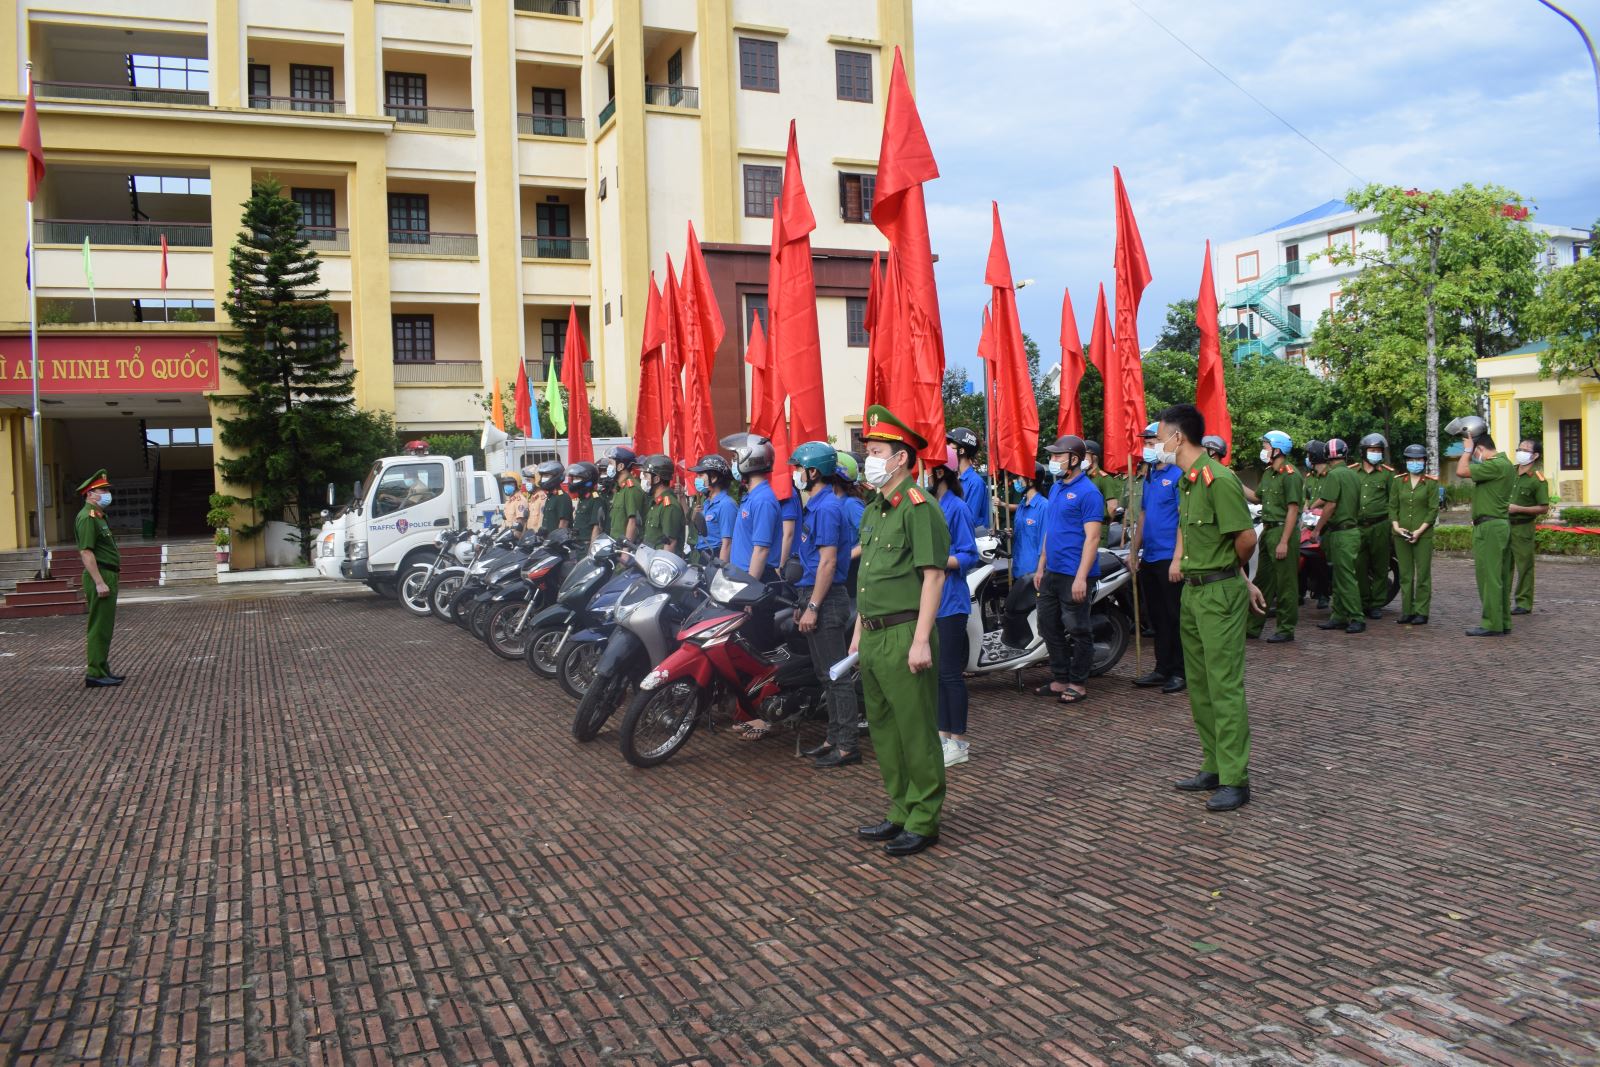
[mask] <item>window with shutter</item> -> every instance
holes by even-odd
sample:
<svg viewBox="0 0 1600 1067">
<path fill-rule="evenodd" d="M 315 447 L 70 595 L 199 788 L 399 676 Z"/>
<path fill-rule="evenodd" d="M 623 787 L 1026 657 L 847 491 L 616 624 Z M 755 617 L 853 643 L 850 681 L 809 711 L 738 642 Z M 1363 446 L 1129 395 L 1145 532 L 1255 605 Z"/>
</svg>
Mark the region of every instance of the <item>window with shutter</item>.
<svg viewBox="0 0 1600 1067">
<path fill-rule="evenodd" d="M 777 92 L 779 88 L 778 63 L 778 45 L 776 41 L 751 38 L 740 38 L 741 88 L 751 90 Z"/>
</svg>

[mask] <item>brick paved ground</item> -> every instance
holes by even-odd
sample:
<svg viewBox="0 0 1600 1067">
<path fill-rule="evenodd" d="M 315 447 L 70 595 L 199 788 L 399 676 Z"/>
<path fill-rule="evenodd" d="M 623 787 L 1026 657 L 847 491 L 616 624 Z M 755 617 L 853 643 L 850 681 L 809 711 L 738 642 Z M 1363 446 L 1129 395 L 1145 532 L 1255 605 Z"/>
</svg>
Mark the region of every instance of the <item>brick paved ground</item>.
<svg viewBox="0 0 1600 1067">
<path fill-rule="evenodd" d="M 1235 816 L 1211 816 L 1167 783 L 1197 765 L 1185 702 L 1129 689 L 1127 663 L 1072 715 L 987 681 L 974 686 L 974 762 L 953 771 L 944 844 L 900 863 L 850 839 L 852 826 L 881 812 L 874 766 L 823 776 L 794 760 L 791 745 L 696 735 L 680 757 L 652 773 L 625 766 L 610 734 L 583 748 L 569 738 L 570 700 L 458 632 L 361 593 L 146 604 L 126 607 L 113 661 L 133 675 L 120 692 L 79 689 L 81 619 L 6 622 L 0 652 L 0 1059 L 25 1063 L 1025 1063 L 1600 1063 L 1600 729 L 1595 720 L 1600 567 L 1542 564 L 1540 610 L 1509 641 L 1467 642 L 1468 564 L 1441 560 L 1433 627 L 1404 631 L 1387 619 L 1361 638 L 1305 630 L 1294 646 L 1251 646 L 1249 681 L 1256 730 L 1255 803 Z"/>
</svg>

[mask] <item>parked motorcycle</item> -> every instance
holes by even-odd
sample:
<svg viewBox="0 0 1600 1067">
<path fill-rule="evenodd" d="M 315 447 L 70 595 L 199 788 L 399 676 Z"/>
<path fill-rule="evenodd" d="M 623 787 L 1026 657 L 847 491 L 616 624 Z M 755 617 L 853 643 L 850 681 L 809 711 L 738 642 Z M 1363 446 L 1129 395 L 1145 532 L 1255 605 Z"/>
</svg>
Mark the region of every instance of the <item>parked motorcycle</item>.
<svg viewBox="0 0 1600 1067">
<path fill-rule="evenodd" d="M 508 580 L 492 590 L 484 617 L 482 638 L 496 655 L 513 660 L 524 658 L 530 629 L 527 624 L 532 617 L 552 601 L 565 578 L 572 569 L 572 559 L 583 547 L 570 530 L 562 529 L 555 532 L 532 553 L 515 580 Z"/>
<path fill-rule="evenodd" d="M 437 551 L 435 557 L 425 565 L 418 563 L 408 568 L 399 580 L 399 599 L 404 608 L 416 616 L 426 616 L 432 613 L 429 595 L 437 574 L 459 560 L 454 550 L 471 541 L 475 531 L 469 530 L 440 532 L 435 538 L 434 545 Z"/>
<path fill-rule="evenodd" d="M 472 538 L 455 547 L 456 562 L 440 569 L 434 576 L 428 594 L 430 612 L 437 618 L 446 621 L 453 621 L 452 610 L 455 600 L 470 572 L 500 540 L 515 537 L 515 531 L 497 532 L 485 529 L 474 534 Z"/>
<path fill-rule="evenodd" d="M 998 628 L 980 630 L 982 615 L 975 610 L 968 619 L 969 653 L 967 673 L 975 674 L 1017 671 L 1048 660 L 1049 652 L 1038 627 L 1037 596 L 1029 580 L 1016 589 Z M 1101 549 L 1098 555 L 1100 575 L 1090 591 L 1091 604 L 1090 623 L 1094 648 L 1089 676 L 1101 676 L 1118 663 L 1125 653 L 1132 635 L 1132 574 L 1126 567 L 1127 548 Z M 968 576 L 969 590 L 975 590 L 974 601 L 978 603 L 985 583 L 993 580 L 991 563 L 974 569 Z"/>
<path fill-rule="evenodd" d="M 518 622 L 524 657 L 531 670 L 545 677 L 556 677 L 560 655 L 568 637 L 585 623 L 587 606 L 616 572 L 620 545 L 608 537 L 603 536 L 596 539 L 586 556 L 572 567 L 558 589 L 554 601 Z M 593 650 L 582 675 L 586 680 L 599 660 L 599 646 L 589 646 Z M 564 675 L 561 684 L 576 699 L 581 699 L 587 680 L 576 692 Z M 491 636 L 495 633 L 496 623 L 491 621 Z"/>
<path fill-rule="evenodd" d="M 539 543 L 538 535 L 530 534 L 519 536 L 513 531 L 497 538 L 495 543 L 469 569 L 451 605 L 451 620 L 481 639 L 488 605 L 484 592 L 494 585 L 514 580 L 520 575 L 521 568 Z"/>
<path fill-rule="evenodd" d="M 1303 599 L 1307 592 L 1307 572 L 1320 568 L 1325 570 L 1328 565 L 1320 538 L 1315 535 L 1314 529 L 1321 516 L 1320 509 L 1307 509 L 1303 512 L 1299 559 L 1300 591 Z M 1391 538 L 1390 546 L 1388 595 L 1383 602 L 1385 606 L 1392 602 L 1400 592 L 1400 576 L 1398 562 L 1393 550 Z M 1250 571 L 1253 581 L 1255 560 L 1253 556 Z"/>
</svg>

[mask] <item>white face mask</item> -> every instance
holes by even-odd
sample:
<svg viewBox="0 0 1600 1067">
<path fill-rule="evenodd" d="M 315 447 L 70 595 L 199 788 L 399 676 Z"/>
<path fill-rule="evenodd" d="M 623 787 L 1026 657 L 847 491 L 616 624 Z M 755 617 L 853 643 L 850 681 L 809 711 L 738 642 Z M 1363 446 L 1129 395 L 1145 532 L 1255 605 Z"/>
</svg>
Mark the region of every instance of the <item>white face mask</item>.
<svg viewBox="0 0 1600 1067">
<path fill-rule="evenodd" d="M 1533 453 L 1518 450 L 1514 455 L 1515 463 L 1520 466 L 1531 464 L 1534 459 Z"/>
<path fill-rule="evenodd" d="M 1367 462 L 1375 466 L 1381 464 L 1383 459 L 1384 455 L 1381 451 L 1367 451 L 1366 456 Z"/>
<path fill-rule="evenodd" d="M 1165 448 L 1166 440 L 1158 442 L 1157 449 L 1158 462 L 1162 464 L 1175 464 L 1177 461 L 1177 455 L 1175 451 L 1170 451 Z"/>
<path fill-rule="evenodd" d="M 880 488 L 888 483 L 891 476 L 886 458 L 876 456 L 868 456 L 863 467 L 863 476 L 869 485 L 875 488 Z"/>
<path fill-rule="evenodd" d="M 1052 459 L 1047 465 L 1047 469 L 1052 476 L 1057 477 L 1064 473 L 1064 468 L 1061 461 Z"/>
<path fill-rule="evenodd" d="M 792 472 L 792 478 L 795 488 L 803 493 L 807 487 L 805 471 L 797 469 Z"/>
<path fill-rule="evenodd" d="M 1263 448 L 1259 454 L 1260 459 L 1263 464 L 1270 464 L 1272 461 L 1271 449 Z"/>
</svg>

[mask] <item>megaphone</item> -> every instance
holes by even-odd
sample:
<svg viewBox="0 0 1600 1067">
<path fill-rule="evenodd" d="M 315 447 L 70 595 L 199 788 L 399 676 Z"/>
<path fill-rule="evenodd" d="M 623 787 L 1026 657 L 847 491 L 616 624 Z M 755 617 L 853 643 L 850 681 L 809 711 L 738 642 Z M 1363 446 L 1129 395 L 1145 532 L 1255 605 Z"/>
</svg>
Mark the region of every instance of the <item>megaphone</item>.
<svg viewBox="0 0 1600 1067">
<path fill-rule="evenodd" d="M 486 419 L 480 440 L 480 449 L 486 453 L 501 448 L 509 439 L 509 434 L 495 426 L 492 421 Z"/>
</svg>

